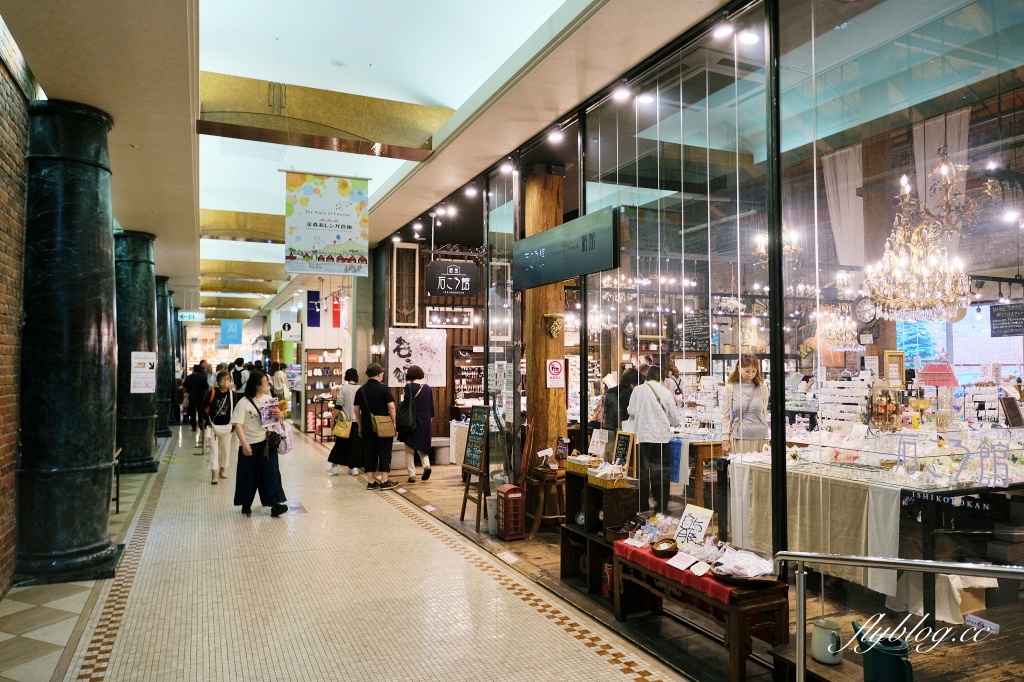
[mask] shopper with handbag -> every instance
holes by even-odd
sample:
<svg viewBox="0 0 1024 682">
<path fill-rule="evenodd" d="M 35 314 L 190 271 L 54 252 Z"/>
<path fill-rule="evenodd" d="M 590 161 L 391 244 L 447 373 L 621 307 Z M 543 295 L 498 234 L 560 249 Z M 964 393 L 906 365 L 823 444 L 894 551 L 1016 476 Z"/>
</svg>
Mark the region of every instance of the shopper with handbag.
<svg viewBox="0 0 1024 682">
<path fill-rule="evenodd" d="M 393 441 L 396 434 L 396 409 L 393 396 L 388 388 L 381 381 L 385 370 L 379 363 L 373 362 L 368 367 L 365 373 L 369 380 L 356 392 L 354 412 L 355 421 L 359 422 L 364 441 L 364 466 L 368 480 L 367 490 L 389 490 L 396 487 L 395 481 L 389 481 Z M 380 482 L 374 479 L 376 473 L 380 473 Z"/>
<path fill-rule="evenodd" d="M 660 512 L 666 512 L 670 491 L 670 467 L 671 461 L 669 443 L 671 436 L 671 427 L 682 426 L 671 392 L 661 383 L 661 369 L 657 366 L 650 366 L 645 381 L 631 393 L 628 412 L 635 424 L 638 447 L 638 473 L 642 512 L 646 501 L 650 508 Z"/>
<path fill-rule="evenodd" d="M 334 424 L 332 432 L 334 436 L 334 444 L 328 458 L 330 466 L 327 471 L 329 475 L 338 475 L 343 467 L 347 467 L 349 475 L 357 475 L 363 462 L 363 441 L 355 414 L 355 398 L 359 388 L 358 381 L 359 377 L 356 369 L 350 367 L 344 374 L 344 384 L 340 386 L 335 399 L 334 412 Z"/>
<path fill-rule="evenodd" d="M 253 370 L 246 383 L 244 397 L 236 402 L 231 420 L 240 444 L 236 475 L 234 502 L 246 516 L 251 514 L 251 506 L 258 490 L 262 506 L 271 506 L 271 515 L 277 517 L 287 511 L 286 497 L 282 487 L 277 448 L 274 442 L 280 438 L 277 433 L 271 434 L 269 427 L 273 420 L 282 420 L 283 414 L 270 394 L 269 380 L 266 374 Z"/>
<path fill-rule="evenodd" d="M 211 484 L 217 484 L 219 479 L 227 479 L 225 472 L 230 463 L 231 444 L 233 439 L 232 414 L 239 397 L 231 389 L 231 380 L 229 372 L 221 371 L 216 374 L 217 387 L 213 391 L 205 409 L 207 424 L 207 444 L 209 451 L 211 474 Z"/>
<path fill-rule="evenodd" d="M 741 355 L 736 365 L 727 380 L 722 407 L 722 455 L 733 453 L 760 452 L 765 444 L 769 443 L 770 433 L 768 421 L 768 387 L 761 371 L 760 360 L 754 355 Z"/>
<path fill-rule="evenodd" d="M 409 483 L 415 482 L 416 471 L 415 458 L 419 454 L 423 467 L 422 481 L 429 480 L 431 473 L 431 467 L 429 457 L 431 449 L 431 429 L 434 410 L 431 387 L 425 383 L 424 369 L 416 365 L 411 365 L 406 372 L 406 384 L 403 402 L 409 401 L 409 409 L 414 417 L 415 428 L 411 431 L 401 432 L 402 424 L 401 420 L 397 421 L 399 428 L 398 439 L 406 445 L 406 458 Z"/>
</svg>

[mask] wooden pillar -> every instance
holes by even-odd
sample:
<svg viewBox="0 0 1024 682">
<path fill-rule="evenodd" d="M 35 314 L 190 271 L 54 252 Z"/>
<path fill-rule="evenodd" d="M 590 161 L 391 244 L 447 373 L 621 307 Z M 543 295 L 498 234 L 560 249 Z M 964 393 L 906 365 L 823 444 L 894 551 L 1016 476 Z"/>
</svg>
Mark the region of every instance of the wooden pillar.
<svg viewBox="0 0 1024 682">
<path fill-rule="evenodd" d="M 863 196 L 865 263 L 872 264 L 878 262 L 883 254 L 886 240 L 891 233 L 895 214 L 893 203 L 897 185 L 892 175 L 891 142 L 891 133 L 883 119 L 875 135 L 862 143 L 862 168 L 864 188 Z M 878 356 L 880 372 L 884 375 L 883 351 L 896 349 L 896 322 L 889 320 L 879 320 L 875 333 L 875 343 L 866 347 L 866 355 Z"/>
<path fill-rule="evenodd" d="M 546 388 L 546 360 L 565 358 L 564 332 L 560 329 L 554 339 L 550 336 L 545 325 L 545 314 L 564 315 L 564 284 L 557 283 L 525 290 L 525 315 L 522 321 L 526 363 L 527 415 L 534 429 L 533 452 L 523 454 L 534 460 L 536 452 L 554 446 L 558 437 L 567 435 L 566 389 Z M 529 237 L 561 224 L 563 213 L 563 179 L 554 175 L 538 174 L 523 179 L 525 236 Z"/>
</svg>

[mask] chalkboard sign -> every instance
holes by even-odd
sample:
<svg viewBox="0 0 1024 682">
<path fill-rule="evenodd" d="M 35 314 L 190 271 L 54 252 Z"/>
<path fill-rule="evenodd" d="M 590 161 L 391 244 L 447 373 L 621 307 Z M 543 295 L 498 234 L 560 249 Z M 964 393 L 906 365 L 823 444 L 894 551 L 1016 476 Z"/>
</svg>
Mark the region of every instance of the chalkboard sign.
<svg viewBox="0 0 1024 682">
<path fill-rule="evenodd" d="M 617 431 L 613 453 L 613 463 L 625 466 L 627 470 L 631 470 L 633 465 L 633 459 L 632 454 L 635 437 L 634 433 L 622 431 Z"/>
<path fill-rule="evenodd" d="M 1011 304 L 1009 305 L 995 305 L 990 307 L 990 337 L 1024 336 L 1024 304 Z"/>
<path fill-rule="evenodd" d="M 682 351 L 707 352 L 710 348 L 710 333 L 709 316 L 705 313 L 692 313 L 684 316 L 681 323 L 682 327 L 677 326 L 675 330 L 675 336 L 682 341 Z"/>
<path fill-rule="evenodd" d="M 481 470 L 487 443 L 488 427 L 488 408 L 484 406 L 474 406 L 471 411 L 470 423 L 463 462 L 463 466 L 477 470 Z"/>
</svg>

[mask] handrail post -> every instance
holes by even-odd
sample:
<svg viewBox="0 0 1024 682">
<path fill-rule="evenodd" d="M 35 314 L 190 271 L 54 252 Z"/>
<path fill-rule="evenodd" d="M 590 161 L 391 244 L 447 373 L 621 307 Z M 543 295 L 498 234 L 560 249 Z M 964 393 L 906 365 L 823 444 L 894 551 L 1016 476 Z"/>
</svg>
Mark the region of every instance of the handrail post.
<svg viewBox="0 0 1024 682">
<path fill-rule="evenodd" d="M 796 604 L 796 682 L 805 682 L 806 672 L 806 574 L 804 562 L 800 561 L 797 565 L 796 578 L 797 599 Z"/>
</svg>

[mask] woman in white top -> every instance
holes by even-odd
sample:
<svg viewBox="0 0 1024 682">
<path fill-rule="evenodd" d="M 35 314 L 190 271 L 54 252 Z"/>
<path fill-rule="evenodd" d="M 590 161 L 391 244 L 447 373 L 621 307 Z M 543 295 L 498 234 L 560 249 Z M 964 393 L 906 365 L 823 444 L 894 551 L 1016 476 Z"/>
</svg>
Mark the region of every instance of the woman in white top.
<svg viewBox="0 0 1024 682">
<path fill-rule="evenodd" d="M 230 463 L 230 449 L 234 429 L 231 422 L 232 415 L 239 396 L 232 391 L 230 374 L 226 371 L 219 371 L 216 376 L 217 386 L 206 408 L 206 416 L 210 427 L 208 432 L 209 454 L 212 484 L 218 484 L 218 478 L 227 479 L 225 472 Z"/>
<path fill-rule="evenodd" d="M 722 452 L 725 456 L 731 453 L 760 452 L 765 444 L 769 443 L 770 433 L 768 421 L 768 386 L 761 372 L 760 361 L 755 355 L 742 355 L 727 380 L 722 407 Z"/>
<path fill-rule="evenodd" d="M 349 367 L 344 376 L 345 383 L 339 388 L 335 401 L 334 415 L 336 423 L 343 417 L 352 423 L 349 438 L 339 438 L 335 437 L 334 444 L 328 458 L 330 466 L 327 470 L 329 475 L 338 475 L 343 467 L 347 467 L 349 475 L 357 475 L 362 464 L 362 449 L 363 445 L 359 429 L 359 424 L 355 419 L 355 396 L 359 388 L 359 375 L 357 370 Z"/>
<path fill-rule="evenodd" d="M 279 400 L 289 398 L 290 387 L 288 383 L 286 374 L 284 370 L 284 364 L 275 362 L 271 364 L 270 375 L 270 384 L 273 389 L 274 396 Z"/>
<path fill-rule="evenodd" d="M 236 403 L 231 420 L 240 444 L 236 475 L 236 485 L 233 504 L 242 507 L 242 514 L 251 515 L 251 505 L 258 490 L 262 506 L 271 506 L 271 515 L 275 517 L 287 511 L 286 498 L 281 482 L 277 450 L 268 446 L 266 425 L 260 410 L 269 412 L 269 418 L 280 420 L 284 416 L 271 396 L 268 376 L 254 369 L 246 382 L 244 397 Z"/>
</svg>

